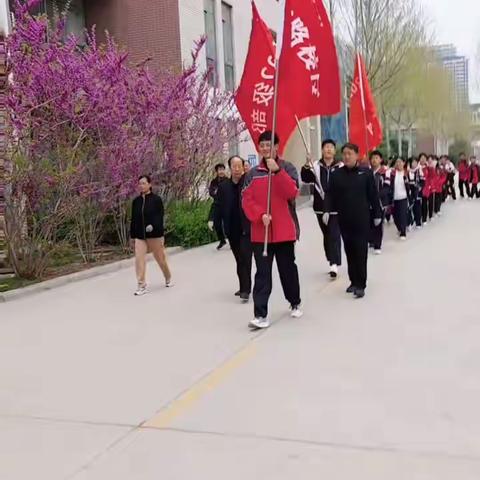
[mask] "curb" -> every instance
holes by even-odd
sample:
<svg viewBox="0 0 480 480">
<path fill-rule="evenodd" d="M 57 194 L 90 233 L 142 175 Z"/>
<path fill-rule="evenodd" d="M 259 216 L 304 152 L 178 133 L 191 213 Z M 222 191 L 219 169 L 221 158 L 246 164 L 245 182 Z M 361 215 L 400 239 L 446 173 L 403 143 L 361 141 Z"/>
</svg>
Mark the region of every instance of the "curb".
<svg viewBox="0 0 480 480">
<path fill-rule="evenodd" d="M 63 286 L 100 276 L 106 274 L 115 272 L 129 268 L 133 268 L 135 259 L 133 257 L 104 265 L 87 269 L 82 271 L 73 273 L 39 283 L 0 294 L 0 303 L 10 302 Z M 184 251 L 183 247 L 172 247 L 166 249 L 167 255 L 171 256 L 180 253 Z M 151 257 L 146 261 L 152 261 Z"/>
</svg>

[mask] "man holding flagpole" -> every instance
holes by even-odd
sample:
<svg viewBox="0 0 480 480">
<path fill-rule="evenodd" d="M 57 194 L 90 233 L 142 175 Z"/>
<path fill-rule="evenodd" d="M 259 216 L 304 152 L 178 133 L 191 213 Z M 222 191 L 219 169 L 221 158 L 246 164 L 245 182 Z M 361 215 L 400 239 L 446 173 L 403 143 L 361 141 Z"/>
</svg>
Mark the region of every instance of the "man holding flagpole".
<svg viewBox="0 0 480 480">
<path fill-rule="evenodd" d="M 248 325 L 255 329 L 264 329 L 270 326 L 268 318 L 268 303 L 272 288 L 272 273 L 273 261 L 275 258 L 285 298 L 290 304 L 292 318 L 298 318 L 302 316 L 298 269 L 295 260 L 295 244 L 299 237 L 299 226 L 295 208 L 295 200 L 299 192 L 297 171 L 291 163 L 281 160 L 277 155 L 279 140 L 278 136 L 274 134 L 274 145 L 271 144 L 272 132 L 267 131 L 259 136 L 258 149 L 262 159 L 259 165 L 250 171 L 245 181 L 242 197 L 242 205 L 245 213 L 251 224 L 251 238 L 257 270 L 253 290 L 254 318 Z M 269 176 L 271 181 L 270 200 L 270 213 L 267 213 L 267 203 Z M 268 231 L 267 248 L 267 256 L 264 255 L 264 245 L 265 231 Z"/>
<path fill-rule="evenodd" d="M 328 15 L 321 0 L 285 0 L 284 21 L 280 42 L 274 47 L 272 36 L 252 2 L 253 17 L 251 38 L 242 79 L 235 97 L 236 104 L 253 140 L 260 134 L 258 145 L 262 159 L 260 165 L 251 171 L 247 177 L 243 197 L 243 208 L 252 225 L 251 233 L 257 269 L 254 289 L 255 319 L 249 324 L 254 328 L 268 328 L 268 300 L 271 290 L 271 270 L 274 257 L 276 258 L 285 295 L 291 305 L 293 317 L 300 317 L 300 291 L 294 249 L 295 242 L 298 238 L 298 225 L 294 208 L 294 201 L 298 191 L 298 175 L 293 165 L 278 159 L 300 119 L 318 115 L 334 115 L 341 110 L 340 80 L 336 47 Z M 263 231 L 263 250 L 259 243 Z"/>
</svg>

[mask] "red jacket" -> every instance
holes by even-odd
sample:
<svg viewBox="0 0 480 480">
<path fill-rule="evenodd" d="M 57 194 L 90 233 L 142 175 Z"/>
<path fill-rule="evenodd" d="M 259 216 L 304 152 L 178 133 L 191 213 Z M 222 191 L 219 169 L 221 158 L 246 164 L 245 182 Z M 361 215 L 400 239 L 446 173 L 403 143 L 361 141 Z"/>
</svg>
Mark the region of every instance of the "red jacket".
<svg viewBox="0 0 480 480">
<path fill-rule="evenodd" d="M 462 181 L 466 182 L 470 181 L 470 170 L 468 165 L 466 161 L 460 161 L 458 167 L 459 175 L 459 179 Z"/>
<path fill-rule="evenodd" d="M 435 169 L 431 167 L 425 167 L 423 170 L 424 177 L 425 179 L 425 183 L 422 192 L 422 196 L 427 198 L 434 192 L 433 188 L 435 175 Z"/>
<path fill-rule="evenodd" d="M 440 169 L 436 169 L 434 170 L 433 183 L 433 193 L 437 194 L 441 194 L 443 191 L 443 186 L 447 179 L 447 175 L 445 171 Z"/>
<path fill-rule="evenodd" d="M 478 165 L 474 164 L 473 163 L 470 167 L 470 180 L 473 185 L 477 185 L 479 182 L 479 169 Z"/>
<path fill-rule="evenodd" d="M 298 174 L 295 167 L 290 163 L 279 160 L 280 170 L 272 175 L 271 198 L 271 213 L 272 219 L 269 229 L 269 243 L 278 243 L 298 240 L 299 231 L 294 202 L 299 191 L 298 184 Z M 265 228 L 262 218 L 267 212 L 268 170 L 263 162 L 250 171 L 246 178 L 242 195 L 242 205 L 245 214 L 251 223 L 251 240 L 255 243 L 263 243 L 265 238 Z"/>
</svg>

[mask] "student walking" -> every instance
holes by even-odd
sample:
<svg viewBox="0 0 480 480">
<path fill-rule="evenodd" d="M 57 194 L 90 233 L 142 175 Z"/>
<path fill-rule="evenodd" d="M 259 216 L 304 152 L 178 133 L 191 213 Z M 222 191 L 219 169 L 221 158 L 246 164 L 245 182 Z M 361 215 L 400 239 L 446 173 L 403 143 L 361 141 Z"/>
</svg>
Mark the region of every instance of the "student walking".
<svg viewBox="0 0 480 480">
<path fill-rule="evenodd" d="M 382 220 L 382 209 L 372 170 L 358 166 L 358 160 L 359 147 L 354 144 L 346 143 L 342 149 L 344 168 L 338 169 L 332 177 L 330 191 L 331 191 L 333 208 L 338 212 L 339 222 L 347 259 L 349 276 L 351 283 L 346 293 L 353 293 L 356 298 L 364 298 L 367 284 L 368 241 L 370 233 L 370 222 L 371 214 L 373 210 L 374 225 L 379 226 Z"/>
<path fill-rule="evenodd" d="M 395 165 L 395 170 L 392 171 L 387 179 L 391 187 L 393 203 L 393 215 L 395 224 L 397 228 L 400 240 L 406 240 L 407 235 L 409 204 L 410 204 L 408 178 L 405 169 L 405 161 L 401 158 L 397 158 Z"/>
<path fill-rule="evenodd" d="M 138 179 L 139 196 L 132 203 L 130 234 L 131 239 L 134 243 L 137 284 L 136 296 L 141 296 L 147 293 L 146 272 L 146 257 L 148 252 L 152 252 L 154 257 L 164 276 L 166 288 L 173 286 L 171 273 L 167 262 L 164 241 L 164 208 L 163 203 L 160 197 L 152 192 L 152 182 L 150 176 L 144 175 Z"/>
<path fill-rule="evenodd" d="M 462 152 L 459 158 L 458 170 L 459 174 L 459 189 L 461 198 L 465 198 L 465 193 L 468 199 L 470 196 L 470 163 L 466 155 Z"/>
<path fill-rule="evenodd" d="M 470 192 L 470 198 L 480 198 L 480 193 L 478 188 L 478 184 L 480 179 L 480 170 L 475 156 L 470 157 L 470 181 L 471 185 Z"/>
<path fill-rule="evenodd" d="M 456 200 L 457 196 L 456 197 L 455 180 L 456 170 L 455 166 L 451 160 L 447 155 L 445 161 L 445 171 L 447 175 L 446 190 L 447 197 L 450 196 L 454 200 Z"/>
<path fill-rule="evenodd" d="M 301 178 L 304 183 L 314 186 L 314 197 L 313 208 L 323 235 L 323 243 L 326 258 L 330 266 L 329 274 L 332 279 L 337 278 L 338 272 L 338 268 L 341 264 L 341 237 L 337 212 L 332 210 L 330 194 L 330 180 L 334 172 L 341 167 L 339 163 L 335 161 L 336 145 L 334 141 L 329 139 L 322 142 L 322 159 L 318 161 L 312 166 L 310 162 L 303 166 L 301 170 Z"/>
<path fill-rule="evenodd" d="M 257 271 L 255 276 L 253 292 L 254 308 L 254 318 L 248 325 L 254 329 L 264 329 L 270 326 L 268 315 L 268 304 L 272 289 L 272 267 L 275 258 L 285 298 L 290 303 L 291 317 L 298 318 L 302 316 L 298 269 L 295 260 L 295 244 L 299 237 L 299 226 L 295 208 L 295 200 L 299 192 L 297 171 L 291 163 L 282 160 L 277 156 L 279 139 L 275 134 L 273 150 L 271 145 L 272 133 L 268 131 L 261 134 L 258 141 L 258 148 L 262 159 L 259 165 L 252 169 L 246 178 L 242 197 L 242 205 L 245 213 L 251 224 L 251 238 Z M 270 214 L 267 209 L 269 174 L 271 174 L 271 191 Z M 268 236 L 266 256 L 264 256 L 264 243 L 266 228 Z"/>
<path fill-rule="evenodd" d="M 370 153 L 370 164 L 379 196 L 380 201 L 382 208 L 382 221 L 376 226 L 374 222 L 374 213 L 372 209 L 371 214 L 371 226 L 369 243 L 371 248 L 373 248 L 376 255 L 380 255 L 382 252 L 382 248 L 384 229 L 384 224 L 385 210 L 390 204 L 390 188 L 386 180 L 386 174 L 387 170 L 383 165 L 383 156 L 381 152 L 377 150 Z"/>
<path fill-rule="evenodd" d="M 412 158 L 410 162 L 408 174 L 408 181 L 410 193 L 409 196 L 412 203 L 412 226 L 414 223 L 417 228 L 422 228 L 422 192 L 425 180 L 424 179 L 422 170 L 416 158 Z"/>
<path fill-rule="evenodd" d="M 227 180 L 226 173 L 225 164 L 220 163 L 215 166 L 215 178 L 211 182 L 209 186 L 209 194 L 213 201 L 209 216 L 209 227 L 211 230 L 215 230 L 219 243 L 216 250 L 221 250 L 226 244 L 226 239 L 224 229 L 222 222 L 221 217 L 218 211 L 215 207 L 215 200 L 218 190 L 219 185 L 224 181 Z"/>
</svg>

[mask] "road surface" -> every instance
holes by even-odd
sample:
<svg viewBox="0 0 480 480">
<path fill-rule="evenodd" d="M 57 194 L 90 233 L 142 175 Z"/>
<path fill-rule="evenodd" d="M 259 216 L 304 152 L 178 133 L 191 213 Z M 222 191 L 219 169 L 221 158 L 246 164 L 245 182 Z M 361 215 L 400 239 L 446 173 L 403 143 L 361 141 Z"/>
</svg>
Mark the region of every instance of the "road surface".
<svg viewBox="0 0 480 480">
<path fill-rule="evenodd" d="M 232 252 L 216 252 L 212 245 L 183 253 L 170 259 L 177 286 L 170 290 L 163 288 L 159 271 L 149 266 L 152 294 L 135 299 L 133 271 L 122 271 L 67 286 L 0 306 L 0 480 L 153 480 L 225 479 L 306 480 L 479 480 L 480 471 L 480 202 L 459 201 L 447 205 L 443 216 L 419 232 L 413 232 L 405 244 L 396 240 L 393 225 L 389 226 L 383 256 L 369 258 L 369 285 L 366 299 L 355 300 L 343 292 L 348 284 L 344 266 L 336 283 L 328 280 L 318 226 L 309 207 L 299 212 L 303 233 L 298 253 L 305 317 L 291 320 L 276 279 L 272 301 L 272 328 L 254 334 L 247 329 L 253 306 L 239 304 L 233 293 L 236 289 Z"/>
</svg>

